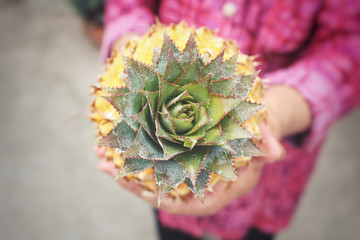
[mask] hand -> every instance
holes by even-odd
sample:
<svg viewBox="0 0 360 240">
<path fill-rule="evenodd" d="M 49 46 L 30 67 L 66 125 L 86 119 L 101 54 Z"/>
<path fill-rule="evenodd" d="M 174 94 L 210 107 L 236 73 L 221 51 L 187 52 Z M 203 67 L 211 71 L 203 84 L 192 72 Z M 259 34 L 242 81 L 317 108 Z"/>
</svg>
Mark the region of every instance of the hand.
<svg viewBox="0 0 360 240">
<path fill-rule="evenodd" d="M 164 198 L 159 207 L 158 205 L 157 198 L 154 193 L 145 190 L 142 186 L 137 183 L 128 181 L 124 179 L 118 179 L 117 181 L 120 185 L 148 202 L 154 207 L 165 211 L 174 214 L 201 216 L 213 214 L 229 204 L 235 199 L 244 195 L 254 187 L 258 181 L 262 168 L 266 162 L 279 160 L 283 158 L 284 154 L 283 150 L 280 144 L 265 125 L 261 125 L 261 128 L 263 136 L 262 141 L 259 146 L 263 151 L 267 153 L 267 157 L 261 157 L 253 158 L 248 166 L 242 167 L 238 170 L 238 175 L 237 179 L 229 184 L 223 183 L 215 184 L 213 192 L 207 192 L 204 199 L 204 203 L 202 203 L 195 197 L 191 194 L 186 201 L 178 202 L 174 199 L 170 197 Z M 110 175 L 115 178 L 119 174 L 119 169 L 115 168 L 113 163 L 105 159 L 105 147 L 96 147 L 95 151 L 100 159 L 99 168 Z"/>
<path fill-rule="evenodd" d="M 276 85 L 266 89 L 264 93 L 263 101 L 266 106 L 268 114 L 267 120 L 267 124 L 269 128 L 274 135 L 278 139 L 298 133 L 303 132 L 309 128 L 312 120 L 311 112 L 309 104 L 306 101 L 294 88 L 282 85 Z"/>
<path fill-rule="evenodd" d="M 164 199 L 158 208 L 156 195 L 144 189 L 138 184 L 134 182 L 129 182 L 124 179 L 117 180 L 122 186 L 150 203 L 152 206 L 173 214 L 191 215 L 200 216 L 214 214 L 237 198 L 241 197 L 254 188 L 260 176 L 262 168 L 265 163 L 280 160 L 284 157 L 284 151 L 279 141 L 283 137 L 289 134 L 305 130 L 309 127 L 311 120 L 311 116 L 309 107 L 305 101 L 295 90 L 282 86 L 279 86 L 268 89 L 265 93 L 264 101 L 268 108 L 268 116 L 266 122 L 260 126 L 262 133 L 262 140 L 258 147 L 268 155 L 265 157 L 259 157 L 253 158 L 249 165 L 238 169 L 238 176 L 236 180 L 228 185 L 221 183 L 214 185 L 214 192 L 207 192 L 205 196 L 204 205 L 191 194 L 186 201 L 179 202 L 169 197 Z M 106 149 L 100 146 L 96 151 L 100 159 L 99 168 L 114 177 L 118 176 L 119 170 L 110 162 L 106 161 L 104 154 Z"/>
<path fill-rule="evenodd" d="M 193 195 L 190 195 L 187 201 L 177 202 L 172 198 L 166 198 L 161 202 L 160 209 L 173 214 L 201 216 L 210 215 L 215 213 L 225 207 L 237 198 L 243 196 L 254 188 L 259 180 L 262 169 L 266 162 L 270 162 L 281 160 L 284 156 L 284 152 L 282 147 L 276 138 L 271 133 L 264 124 L 261 128 L 263 136 L 262 141 L 259 146 L 263 151 L 267 153 L 267 157 L 258 157 L 254 158 L 250 161 L 249 165 L 239 168 L 237 172 L 238 176 L 235 181 L 229 184 L 225 183 L 219 183 L 214 186 L 214 192 L 206 192 L 203 204 Z M 148 201 L 155 207 L 157 202 L 155 196 L 150 196 L 145 198 Z"/>
</svg>

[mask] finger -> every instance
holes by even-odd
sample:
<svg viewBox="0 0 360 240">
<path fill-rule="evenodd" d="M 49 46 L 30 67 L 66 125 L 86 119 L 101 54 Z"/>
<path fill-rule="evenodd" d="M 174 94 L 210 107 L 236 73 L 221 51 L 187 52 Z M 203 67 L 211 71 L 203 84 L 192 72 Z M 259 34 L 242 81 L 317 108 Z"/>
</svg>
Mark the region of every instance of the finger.
<svg viewBox="0 0 360 240">
<path fill-rule="evenodd" d="M 259 147 L 260 147 L 262 151 L 266 153 L 268 155 L 265 157 L 257 157 L 253 159 L 260 159 L 265 160 L 269 162 L 273 162 L 275 161 L 282 160 L 285 156 L 285 151 L 283 147 L 280 143 L 270 131 L 263 125 L 259 125 L 260 129 L 262 133 L 262 141 Z"/>
<path fill-rule="evenodd" d="M 157 198 L 155 194 L 145 189 L 139 184 L 133 181 L 129 181 L 125 179 L 122 178 L 117 180 L 117 182 L 124 188 L 138 196 L 145 200 L 149 203 L 154 207 L 156 208 L 157 206 Z"/>
<path fill-rule="evenodd" d="M 141 197 L 146 200 L 155 204 L 156 202 L 157 197 L 156 197 L 155 193 L 147 190 L 142 190 L 140 193 L 140 197 Z"/>
<path fill-rule="evenodd" d="M 98 145 L 94 147 L 94 151 L 96 155 L 100 158 L 101 158 L 105 157 L 105 153 L 106 149 L 104 146 L 100 146 Z"/>
<path fill-rule="evenodd" d="M 206 211 L 206 205 L 201 203 L 199 200 L 192 197 L 189 198 L 185 201 L 177 201 L 170 197 L 166 197 L 168 198 L 163 199 L 159 207 L 158 208 L 162 210 L 172 214 L 191 215 L 195 215 L 199 216 L 208 214 L 208 211 Z"/>
<path fill-rule="evenodd" d="M 241 181 L 240 179 L 247 177 L 249 175 L 251 175 L 260 171 L 267 161 L 263 158 L 265 157 L 253 157 L 249 163 L 245 166 L 243 166 L 237 169 L 237 174 L 238 176 L 236 180 L 239 181 L 237 180 Z"/>
<path fill-rule="evenodd" d="M 98 165 L 100 170 L 105 172 L 109 174 L 114 177 L 116 177 L 119 173 L 119 169 L 117 169 L 112 161 L 106 161 L 106 159 L 105 158 L 101 158 Z"/>
<path fill-rule="evenodd" d="M 188 196 L 186 200 L 178 201 L 176 199 L 168 197 L 163 200 L 159 208 L 160 209 L 172 214 L 177 214 L 193 216 L 205 216 L 210 215 L 215 213 L 228 204 L 233 198 L 228 198 L 230 191 L 225 192 L 225 187 L 226 185 L 220 184 L 215 186 L 214 193 L 207 192 L 203 202 L 202 202 L 192 194 Z"/>
</svg>

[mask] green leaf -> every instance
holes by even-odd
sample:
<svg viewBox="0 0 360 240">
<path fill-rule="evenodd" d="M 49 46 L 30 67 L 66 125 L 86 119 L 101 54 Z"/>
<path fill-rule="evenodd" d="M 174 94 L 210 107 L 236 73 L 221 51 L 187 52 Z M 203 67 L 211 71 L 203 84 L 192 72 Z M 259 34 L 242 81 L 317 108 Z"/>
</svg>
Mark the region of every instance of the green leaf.
<svg viewBox="0 0 360 240">
<path fill-rule="evenodd" d="M 151 168 L 153 165 L 153 161 L 151 161 L 139 158 L 126 158 L 118 176 L 117 175 L 116 179 L 121 178 L 125 176 L 130 174 L 134 174 L 145 170 Z"/>
<path fill-rule="evenodd" d="M 138 62 L 128 57 L 124 56 L 123 55 L 124 64 L 125 62 L 126 71 L 128 78 L 129 86 L 131 91 L 138 91 L 143 89 L 142 80 L 141 74 Z"/>
<path fill-rule="evenodd" d="M 202 77 L 208 74 L 212 74 L 212 80 L 218 80 L 222 78 L 223 67 L 223 63 L 224 49 L 222 52 L 209 63 L 201 68 Z"/>
<path fill-rule="evenodd" d="M 184 152 L 189 151 L 189 149 L 182 146 L 181 144 L 172 142 L 165 139 L 159 139 L 159 140 L 164 152 L 164 155 L 162 159 L 159 160 L 167 160 L 179 154 Z"/>
<path fill-rule="evenodd" d="M 164 31 L 163 42 L 162 47 L 160 53 L 159 59 L 156 67 L 156 71 L 160 73 L 160 74 L 164 74 L 166 69 L 169 56 L 169 54 L 170 50 L 176 59 L 180 56 L 181 52 L 180 51 L 173 42 L 170 38 L 168 34 Z"/>
<path fill-rule="evenodd" d="M 195 147 L 190 151 L 177 155 L 174 157 L 176 161 L 180 163 L 184 168 L 188 176 L 194 185 L 195 185 L 196 179 L 202 165 L 205 159 L 206 154 L 207 152 L 207 148 L 205 147 Z"/>
<path fill-rule="evenodd" d="M 105 88 L 105 90 L 108 94 L 113 95 L 119 95 L 124 94 L 130 92 L 129 88 L 125 87 L 122 87 L 118 88 Z"/>
<path fill-rule="evenodd" d="M 237 106 L 230 112 L 231 116 L 234 117 L 237 122 L 242 123 L 247 120 L 251 117 L 261 109 L 264 108 L 264 105 L 253 103 L 247 101 L 243 101 L 245 102 L 242 102 Z"/>
<path fill-rule="evenodd" d="M 187 90 L 189 94 L 190 95 L 195 99 L 193 100 L 198 103 L 204 102 L 207 106 L 209 102 L 209 96 L 210 92 L 209 91 L 209 87 L 211 79 L 211 74 L 209 74 L 204 77 L 196 82 L 180 87 L 182 88 L 180 89 Z"/>
<path fill-rule="evenodd" d="M 177 103 L 182 100 L 188 100 L 193 99 L 193 97 L 189 95 L 187 91 L 184 91 L 181 93 L 176 97 L 170 100 L 166 105 L 167 107 L 171 107 L 170 106 Z"/>
<path fill-rule="evenodd" d="M 156 133 L 155 133 L 158 138 L 162 138 L 166 139 L 170 141 L 177 142 L 169 135 L 172 133 L 167 132 L 162 126 L 160 123 L 160 121 L 158 117 L 155 118 Z"/>
<path fill-rule="evenodd" d="M 201 79 L 201 75 L 197 58 L 195 58 L 189 67 L 175 82 L 177 84 L 181 86 L 187 85 L 197 81 Z"/>
<path fill-rule="evenodd" d="M 204 66 L 203 58 L 202 60 L 200 53 L 198 56 L 198 61 L 200 69 Z"/>
<path fill-rule="evenodd" d="M 143 94 L 140 92 L 130 92 L 128 93 L 115 96 L 105 97 L 104 97 L 107 101 L 115 107 L 123 118 L 129 125 L 133 130 L 137 130 L 139 128 L 139 124 L 134 120 L 129 117 L 138 114 L 142 109 L 142 100 Z"/>
<path fill-rule="evenodd" d="M 180 64 L 179 64 L 174 56 L 170 50 L 166 69 L 163 78 L 170 83 L 175 83 L 184 72 L 184 70 Z"/>
<path fill-rule="evenodd" d="M 210 122 L 210 117 L 208 116 L 204 107 L 199 107 L 199 112 L 197 116 L 196 122 L 193 127 L 192 129 L 191 129 L 186 133 L 183 135 L 189 135 L 195 132 L 199 129 L 205 125 Z"/>
<path fill-rule="evenodd" d="M 198 141 L 200 139 L 204 137 L 205 135 L 205 130 L 203 129 L 199 129 L 199 130 L 195 132 L 192 134 L 185 136 L 171 135 L 172 138 L 182 142 L 184 143 L 184 146 L 189 148 L 192 149 Z"/>
<path fill-rule="evenodd" d="M 228 98 L 220 96 L 215 95 L 211 95 L 210 105 L 209 106 L 207 110 L 207 112 L 211 120 L 211 122 L 206 125 L 207 130 L 208 129 L 214 126 L 226 115 L 235 107 L 242 102 L 242 100 L 238 98 Z"/>
<path fill-rule="evenodd" d="M 253 73 L 255 74 L 240 76 L 239 80 L 234 82 L 234 88 L 232 92 L 232 95 L 236 97 L 239 97 L 245 99 L 247 98 L 250 91 L 253 85 L 258 73 Z"/>
<path fill-rule="evenodd" d="M 172 119 L 169 111 L 165 105 L 164 103 L 161 110 L 161 111 L 158 116 L 160 121 L 161 126 L 167 131 L 173 134 L 175 134 L 176 130 L 175 125 L 173 119 Z"/>
<path fill-rule="evenodd" d="M 177 163 L 174 159 L 170 159 L 166 161 L 155 161 L 155 171 L 154 169 L 156 183 L 159 192 L 158 195 L 158 201 L 160 205 L 160 203 L 162 198 L 166 196 L 167 192 L 168 193 L 175 188 L 182 182 L 183 182 L 186 176 L 186 175 L 183 169 L 179 163 Z"/>
<path fill-rule="evenodd" d="M 101 139 L 100 140 L 98 144 L 103 145 L 120 150 L 121 151 L 126 151 L 132 144 L 136 136 L 136 134 L 124 120 L 117 125 L 105 136 Z"/>
<path fill-rule="evenodd" d="M 235 180 L 236 176 L 234 171 L 234 167 L 231 152 L 228 150 L 222 147 L 218 146 L 213 146 L 209 148 L 209 153 L 206 159 L 204 164 L 204 168 L 208 170 L 224 177 L 232 181 Z"/>
<path fill-rule="evenodd" d="M 194 59 L 198 57 L 200 55 L 199 52 L 195 39 L 192 32 L 191 32 L 188 40 L 185 47 L 178 60 L 181 65 L 186 69 L 190 66 Z"/>
<path fill-rule="evenodd" d="M 247 99 L 248 95 L 257 76 L 257 73 L 251 75 L 235 76 L 218 80 L 211 83 L 211 89 L 212 93 L 218 94 L 226 96 L 230 96 L 238 98 Z"/>
<path fill-rule="evenodd" d="M 143 89 L 143 90 L 152 92 L 160 90 L 159 89 L 159 79 L 158 74 L 151 69 L 147 66 L 141 63 L 139 63 L 139 67 L 141 74 Z"/>
<path fill-rule="evenodd" d="M 208 170 L 203 169 L 202 168 L 197 178 L 195 186 L 193 184 L 189 178 L 186 178 L 184 182 L 192 191 L 201 202 L 203 202 L 205 191 L 207 185 L 209 180 L 210 174 Z"/>
<path fill-rule="evenodd" d="M 139 158 L 139 157 L 144 159 L 153 160 L 162 158 L 164 154 L 161 148 L 158 144 L 158 143 L 152 140 L 152 139 L 142 127 L 140 127 L 138 131 L 137 135 L 133 143 L 130 148 L 126 151 L 124 155 L 127 157 L 132 158 Z"/>
<path fill-rule="evenodd" d="M 154 140 L 156 139 L 154 125 L 155 124 L 154 120 L 151 115 L 149 104 L 150 103 L 146 103 L 146 104 L 142 111 L 136 115 L 129 117 L 137 121 Z"/>
<path fill-rule="evenodd" d="M 151 66 L 153 67 L 151 68 L 156 68 L 157 65 L 160 57 L 161 49 L 159 48 L 154 44 L 153 49 L 152 62 Z"/>
<path fill-rule="evenodd" d="M 179 114 L 181 114 L 181 112 L 184 108 L 184 104 L 182 102 L 178 102 L 174 105 L 170 105 L 172 106 L 169 108 L 170 115 L 173 117 L 175 117 Z"/>
<path fill-rule="evenodd" d="M 199 142 L 199 144 L 204 145 L 222 145 L 226 143 L 225 139 L 222 133 L 222 130 L 220 125 L 217 125 L 212 128 L 207 130 L 205 135 Z"/>
<path fill-rule="evenodd" d="M 140 62 L 138 62 L 130 58 L 124 56 L 123 58 L 125 63 L 127 76 L 127 83 L 132 91 L 138 91 L 142 90 L 149 91 L 157 91 L 159 87 L 159 80 L 158 73 L 155 72 L 146 65 Z M 142 107 L 144 105 L 144 101 L 143 103 Z"/>
<path fill-rule="evenodd" d="M 238 53 L 233 56 L 225 61 L 223 65 L 223 77 L 225 78 L 229 77 L 234 76 L 234 75 L 236 71 L 236 65 L 237 59 L 239 55 L 239 53 Z"/>
<path fill-rule="evenodd" d="M 189 130 L 193 127 L 193 123 L 192 122 L 194 118 L 195 117 L 190 117 L 192 118 L 172 118 L 172 119 L 174 123 L 176 133 L 179 134 L 184 133 L 184 132 Z"/>
<path fill-rule="evenodd" d="M 170 83 L 163 79 L 161 79 L 160 82 L 160 91 L 158 103 L 158 112 L 160 108 L 165 102 L 166 101 L 170 101 L 177 96 L 178 96 L 179 92 L 179 87 L 181 87 L 175 84 L 171 83 Z"/>
<path fill-rule="evenodd" d="M 242 127 L 228 115 L 221 120 L 220 125 L 221 125 L 223 134 L 226 140 L 231 140 L 241 138 L 252 138 L 253 136 L 252 134 L 247 131 Z"/>
<path fill-rule="evenodd" d="M 170 113 L 173 118 L 187 118 L 196 117 L 197 112 L 197 107 L 199 107 L 203 105 L 203 103 L 194 103 L 190 101 L 186 100 L 184 101 L 178 102 L 170 107 L 169 110 Z"/>
<path fill-rule="evenodd" d="M 233 77 L 227 78 L 214 81 L 211 82 L 211 92 L 217 94 L 227 97 L 231 95 L 234 89 L 234 87 L 237 81 L 239 81 L 240 76 L 235 76 Z"/>
<path fill-rule="evenodd" d="M 229 143 L 231 147 L 234 151 L 235 152 L 234 157 L 240 157 L 259 156 L 263 156 L 267 155 L 265 154 L 253 143 L 251 139 L 235 139 L 229 142 Z"/>
<path fill-rule="evenodd" d="M 151 113 L 153 118 L 155 118 L 155 112 L 157 112 L 157 105 L 159 98 L 159 91 L 155 92 L 144 92 L 145 97 L 146 95 L 147 101 L 150 105 L 149 105 Z"/>
<path fill-rule="evenodd" d="M 203 103 L 195 103 L 191 101 L 187 101 L 187 103 L 191 105 L 191 111 L 190 115 L 195 117 L 194 121 L 197 122 L 199 119 L 199 111 L 202 107 L 203 109 Z"/>
</svg>

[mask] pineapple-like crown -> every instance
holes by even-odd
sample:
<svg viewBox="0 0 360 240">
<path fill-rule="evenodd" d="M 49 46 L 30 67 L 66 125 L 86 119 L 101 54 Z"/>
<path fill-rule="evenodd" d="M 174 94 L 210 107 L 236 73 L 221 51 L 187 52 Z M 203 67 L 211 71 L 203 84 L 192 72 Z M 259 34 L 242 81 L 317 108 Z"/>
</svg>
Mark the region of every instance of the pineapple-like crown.
<svg viewBox="0 0 360 240">
<path fill-rule="evenodd" d="M 233 158 L 238 157 L 259 156 L 263 154 L 252 141 L 253 135 L 240 125 L 264 106 L 246 100 L 258 74 L 244 75 L 236 75 L 236 68 L 237 54 L 225 61 L 223 61 L 224 51 L 212 60 L 205 64 L 199 51 L 193 34 L 191 34 L 183 51 L 179 50 L 168 35 L 164 32 L 163 43 L 160 51 L 154 51 L 153 64 L 149 66 L 128 57 L 123 57 L 126 69 L 125 87 L 117 88 L 105 88 L 109 95 L 104 97 L 119 113 L 121 117 L 117 121 L 117 125 L 98 143 L 112 148 L 122 153 L 125 160 L 120 172 L 119 177 L 153 168 L 160 201 L 164 196 L 183 182 L 189 187 L 200 200 L 204 198 L 204 193 L 211 172 L 220 175 L 229 180 L 235 180 L 236 176 Z"/>
</svg>

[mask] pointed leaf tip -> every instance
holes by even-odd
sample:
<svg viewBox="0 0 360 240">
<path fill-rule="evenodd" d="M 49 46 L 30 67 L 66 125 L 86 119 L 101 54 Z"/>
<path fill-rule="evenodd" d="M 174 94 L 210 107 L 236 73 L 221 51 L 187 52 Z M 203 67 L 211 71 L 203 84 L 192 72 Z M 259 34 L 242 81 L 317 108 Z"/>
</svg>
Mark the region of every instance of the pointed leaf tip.
<svg viewBox="0 0 360 240">
<path fill-rule="evenodd" d="M 244 138 L 251 138 L 254 136 L 249 132 L 244 129 L 244 128 L 228 115 L 224 117 L 220 122 L 223 132 L 224 136 L 226 140 L 230 140 Z"/>
<path fill-rule="evenodd" d="M 248 97 L 249 93 L 252 88 L 258 74 L 259 73 L 252 73 L 254 74 L 240 76 L 237 78 L 235 78 L 234 87 L 231 95 L 236 96 L 234 97 L 239 97 L 244 99 Z"/>
<path fill-rule="evenodd" d="M 201 79 L 201 75 L 200 71 L 199 64 L 197 57 L 190 63 L 190 64 L 188 68 L 185 68 L 186 70 L 176 81 L 175 83 L 181 86 L 187 85 L 195 82 Z"/>
<path fill-rule="evenodd" d="M 172 159 L 170 159 L 166 161 L 155 161 L 155 171 L 154 169 L 156 184 L 158 188 L 158 192 L 159 202 L 161 202 L 161 199 L 167 195 L 167 193 L 168 193 L 178 186 L 181 182 L 183 182 L 186 176 L 186 175 L 183 169 L 179 163 Z"/>
<path fill-rule="evenodd" d="M 207 112 L 211 120 L 212 121 L 208 124 L 206 126 L 207 129 L 211 128 L 214 126 L 224 117 L 238 105 L 242 102 L 242 100 L 238 98 L 228 98 L 220 96 L 215 95 L 211 95 L 211 98 L 209 107 Z"/>
<path fill-rule="evenodd" d="M 210 62 L 206 65 L 201 68 L 202 77 L 210 73 L 213 75 L 212 80 L 218 80 L 222 78 L 223 74 L 223 62 L 224 50 L 222 50 L 220 54 L 217 56 Z"/>
<path fill-rule="evenodd" d="M 257 113 L 259 111 L 264 108 L 264 105 L 259 104 L 250 102 L 248 101 L 243 101 L 233 109 L 230 112 L 231 116 L 240 124 L 247 120 Z"/>
<path fill-rule="evenodd" d="M 174 157 L 175 160 L 181 164 L 185 170 L 187 174 L 188 177 L 195 186 L 196 179 L 202 165 L 205 159 L 206 154 L 207 152 L 207 148 L 205 147 L 196 147 L 190 151 L 180 154 Z"/>
<path fill-rule="evenodd" d="M 186 69 L 187 69 L 194 60 L 194 59 L 198 59 L 199 54 L 200 55 L 196 42 L 195 38 L 192 32 L 191 32 L 185 47 L 178 60 L 181 65 Z"/>
<path fill-rule="evenodd" d="M 111 130 L 107 135 L 102 138 L 99 142 L 100 145 L 104 145 L 122 151 L 127 151 L 130 147 L 136 136 L 136 132 L 134 132 L 128 124 L 124 121 L 122 121 Z"/>
<path fill-rule="evenodd" d="M 138 62 L 128 57 L 124 56 L 123 55 L 124 64 L 125 62 L 126 71 L 128 79 L 129 86 L 132 92 L 133 91 L 137 91 L 142 89 L 142 81 L 141 74 Z"/>
<path fill-rule="evenodd" d="M 137 135 L 133 143 L 129 149 L 124 153 L 125 156 L 129 158 L 141 158 L 149 160 L 153 160 L 162 158 L 163 156 L 163 152 L 161 148 L 158 143 L 154 141 L 142 127 L 140 127 L 137 133 Z"/>
<path fill-rule="evenodd" d="M 232 155 L 230 151 L 220 146 L 212 146 L 206 159 L 204 164 L 204 168 L 210 171 L 220 175 L 232 181 L 235 180 L 236 177 L 233 164 Z"/>
<path fill-rule="evenodd" d="M 239 54 L 239 52 L 237 53 L 225 61 L 223 65 L 223 77 L 225 78 L 229 77 L 234 76 L 234 75 L 236 71 L 236 65 Z"/>
<path fill-rule="evenodd" d="M 235 152 L 234 157 L 246 157 L 261 156 L 265 156 L 266 154 L 261 151 L 254 143 L 251 139 L 244 138 L 246 139 L 236 139 L 232 140 L 229 142 L 231 147 Z"/>
<path fill-rule="evenodd" d="M 151 161 L 139 158 L 126 158 L 118 176 L 116 177 L 119 178 L 120 178 L 130 174 L 132 174 L 143 171 L 152 167 L 153 166 L 153 162 Z"/>
<path fill-rule="evenodd" d="M 168 82 L 170 83 L 174 83 L 184 72 L 184 71 L 183 67 L 179 64 L 172 52 L 171 49 L 169 52 L 168 59 L 165 71 L 163 78 L 164 79 Z"/>
<path fill-rule="evenodd" d="M 190 189 L 201 202 L 203 203 L 204 200 L 205 190 L 209 181 L 210 176 L 210 172 L 204 169 L 201 169 L 197 177 L 196 182 L 194 185 L 191 180 L 188 178 L 186 178 L 184 182 Z"/>
<path fill-rule="evenodd" d="M 171 39 L 169 35 L 164 31 L 163 39 L 163 43 L 160 52 L 160 54 L 158 62 L 156 66 L 156 70 L 161 74 L 164 74 L 166 69 L 166 67 L 168 64 L 168 58 L 170 50 L 176 59 L 180 56 L 181 53 L 180 50 L 179 50 Z"/>
<path fill-rule="evenodd" d="M 139 124 L 134 120 L 129 117 L 137 114 L 142 110 L 142 106 L 143 94 L 140 92 L 130 92 L 124 94 L 113 96 L 108 97 L 104 97 L 109 103 L 113 105 L 123 118 L 129 125 L 133 130 L 137 130 L 139 128 Z"/>
</svg>

